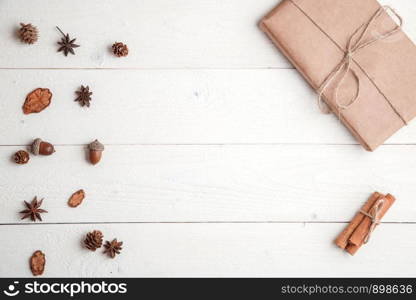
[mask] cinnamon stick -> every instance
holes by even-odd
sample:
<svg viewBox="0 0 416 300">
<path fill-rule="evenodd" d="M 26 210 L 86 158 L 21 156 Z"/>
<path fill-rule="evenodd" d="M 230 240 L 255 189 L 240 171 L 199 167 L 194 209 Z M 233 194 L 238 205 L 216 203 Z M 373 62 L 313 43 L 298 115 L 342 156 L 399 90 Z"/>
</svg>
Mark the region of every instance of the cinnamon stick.
<svg viewBox="0 0 416 300">
<path fill-rule="evenodd" d="M 350 255 L 354 255 L 359 249 L 361 246 L 362 245 L 357 246 L 359 245 L 348 244 L 346 248 L 345 247 L 345 251 L 349 253 Z"/>
<path fill-rule="evenodd" d="M 372 227 L 373 222 L 380 221 L 395 201 L 395 197 L 390 194 L 384 195 L 375 191 L 370 197 L 350 223 L 336 239 L 335 244 L 349 253 L 349 254 L 354 255 L 365 242 L 366 238 L 377 225 L 377 224 Z M 374 216 L 376 209 L 376 205 L 380 205 L 378 215 Z M 382 200 L 385 202 L 378 202 Z M 374 218 L 378 218 L 375 221 Z"/>
<path fill-rule="evenodd" d="M 346 251 L 352 255 L 354 255 L 363 244 L 365 239 L 368 234 L 373 221 L 370 217 L 364 215 L 364 218 L 357 228 L 355 230 L 350 237 L 348 241 L 348 245 Z M 379 215 L 379 219 L 380 221 L 395 201 L 395 197 L 390 194 L 386 194 L 388 195 L 384 196 L 385 201 L 381 208 Z M 374 204 L 370 211 L 374 208 Z"/>
<path fill-rule="evenodd" d="M 365 217 L 365 215 L 359 212 L 357 212 L 355 216 L 349 224 L 338 236 L 335 241 L 335 244 L 339 247 L 343 249 L 347 248 L 349 238 L 355 230 L 358 227 Z M 376 192 L 374 192 L 369 198 L 366 203 L 362 206 L 361 210 L 367 212 L 371 211 L 370 210 L 381 195 L 380 193 Z"/>
</svg>

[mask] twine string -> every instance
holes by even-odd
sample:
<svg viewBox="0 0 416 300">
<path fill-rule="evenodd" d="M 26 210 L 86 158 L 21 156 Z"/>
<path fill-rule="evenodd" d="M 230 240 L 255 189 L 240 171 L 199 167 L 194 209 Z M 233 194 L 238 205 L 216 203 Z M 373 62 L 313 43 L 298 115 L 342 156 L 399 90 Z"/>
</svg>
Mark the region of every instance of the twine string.
<svg viewBox="0 0 416 300">
<path fill-rule="evenodd" d="M 353 59 L 355 54 L 360 50 L 376 42 L 387 38 L 399 32 L 403 24 L 403 19 L 394 9 L 389 6 L 381 6 L 375 13 L 367 23 L 362 25 L 353 33 L 348 41 L 345 54 L 342 60 L 329 75 L 318 90 L 318 106 L 323 113 L 329 113 L 330 111 L 327 105 L 322 100 L 324 93 L 335 79 L 341 76 L 335 87 L 335 101 L 340 118 L 342 110 L 346 109 L 354 103 L 359 98 L 360 92 L 360 78 L 352 68 Z M 365 37 L 372 26 L 384 12 L 391 12 L 398 20 L 398 25 L 397 22 L 395 28 L 381 35 L 376 36 L 368 41 L 365 41 Z M 343 85 L 346 78 L 349 73 L 351 73 L 357 85 L 356 91 L 347 104 L 342 104 L 339 100 L 338 94 L 340 89 Z M 360 32 L 360 31 L 364 26 L 364 29 Z"/>
<path fill-rule="evenodd" d="M 360 212 L 371 219 L 371 224 L 368 232 L 364 239 L 364 244 L 366 244 L 369 240 L 376 226 L 380 224 L 381 214 L 382 209 L 384 204 L 385 204 L 385 198 L 382 198 L 378 200 L 377 201 L 368 214 L 366 211 L 360 210 Z"/>
</svg>

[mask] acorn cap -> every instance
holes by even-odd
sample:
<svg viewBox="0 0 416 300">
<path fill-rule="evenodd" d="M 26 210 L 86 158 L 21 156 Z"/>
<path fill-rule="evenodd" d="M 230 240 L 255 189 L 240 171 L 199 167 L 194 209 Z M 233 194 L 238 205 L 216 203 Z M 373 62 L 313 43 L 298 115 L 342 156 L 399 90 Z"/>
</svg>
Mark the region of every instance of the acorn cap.
<svg viewBox="0 0 416 300">
<path fill-rule="evenodd" d="M 40 145 L 42 143 L 42 139 L 38 138 L 36 138 L 33 143 L 31 147 L 31 150 L 34 155 L 39 155 Z"/>
<path fill-rule="evenodd" d="M 96 151 L 103 151 L 104 149 L 104 145 L 101 143 L 96 139 L 96 140 L 88 145 L 89 150 Z"/>
</svg>

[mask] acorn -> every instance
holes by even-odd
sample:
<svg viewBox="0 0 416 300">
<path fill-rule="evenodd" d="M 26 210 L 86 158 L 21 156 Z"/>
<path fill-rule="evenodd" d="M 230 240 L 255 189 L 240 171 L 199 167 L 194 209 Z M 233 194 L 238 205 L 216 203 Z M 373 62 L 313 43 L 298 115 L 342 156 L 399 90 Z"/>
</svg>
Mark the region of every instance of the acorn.
<svg viewBox="0 0 416 300">
<path fill-rule="evenodd" d="M 32 153 L 35 155 L 50 155 L 54 153 L 55 151 L 54 146 L 47 142 L 41 140 L 43 139 L 38 138 L 36 139 L 35 139 L 31 147 Z"/>
<path fill-rule="evenodd" d="M 97 140 L 96 140 L 88 145 L 89 153 L 89 158 L 90 162 L 94 165 L 98 163 L 101 159 L 102 155 L 102 153 L 104 150 L 104 145 L 102 144 Z"/>
</svg>

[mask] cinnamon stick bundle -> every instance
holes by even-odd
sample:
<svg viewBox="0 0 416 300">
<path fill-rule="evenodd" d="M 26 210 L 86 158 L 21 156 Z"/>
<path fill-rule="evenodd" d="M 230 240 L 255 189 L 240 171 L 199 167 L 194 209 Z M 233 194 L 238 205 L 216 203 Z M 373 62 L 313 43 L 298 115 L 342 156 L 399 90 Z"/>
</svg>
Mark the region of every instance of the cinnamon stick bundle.
<svg viewBox="0 0 416 300">
<path fill-rule="evenodd" d="M 368 241 L 372 233 L 385 214 L 395 201 L 395 197 L 390 194 L 385 195 L 377 192 L 374 192 L 358 212 L 349 224 L 339 235 L 335 240 L 335 244 L 342 249 L 343 249 L 353 256 L 358 251 L 360 247 Z"/>
</svg>

